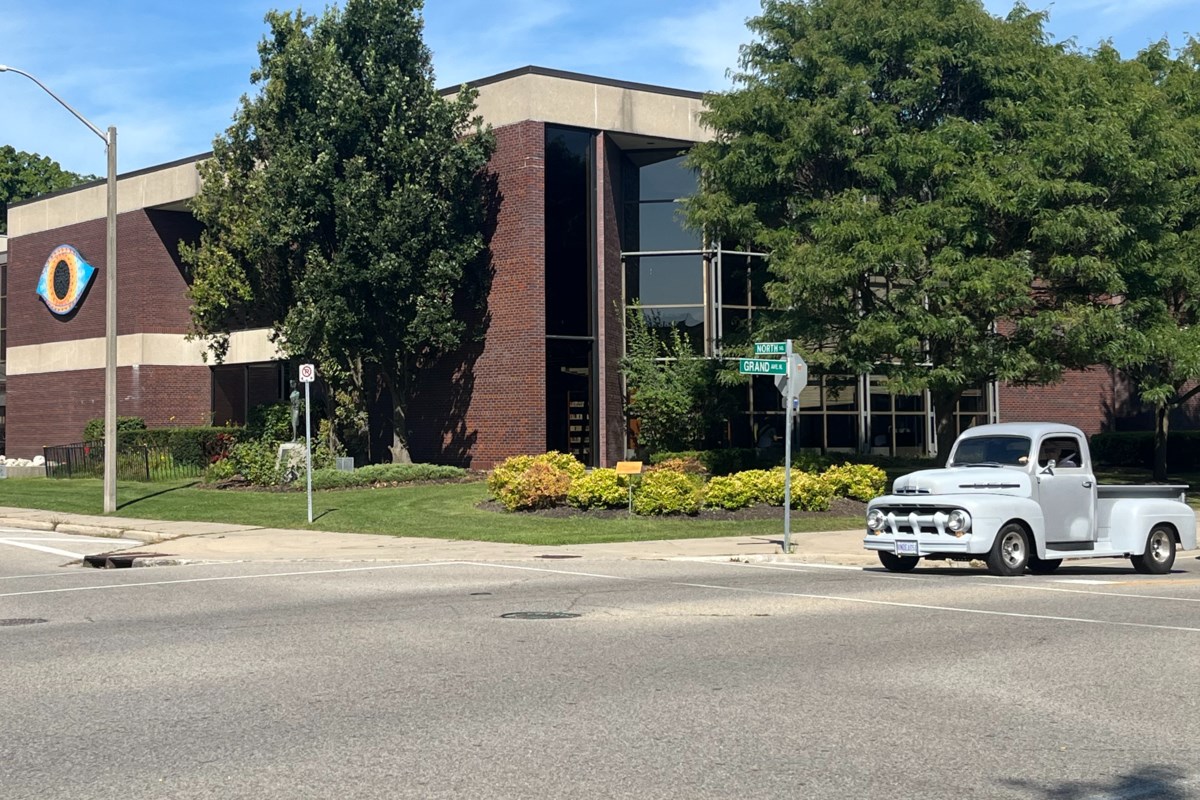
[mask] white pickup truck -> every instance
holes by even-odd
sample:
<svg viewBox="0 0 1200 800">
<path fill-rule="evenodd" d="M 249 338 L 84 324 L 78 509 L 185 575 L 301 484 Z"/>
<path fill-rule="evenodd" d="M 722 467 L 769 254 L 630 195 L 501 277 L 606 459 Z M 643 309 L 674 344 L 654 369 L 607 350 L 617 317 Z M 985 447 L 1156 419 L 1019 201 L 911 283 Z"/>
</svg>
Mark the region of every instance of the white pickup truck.
<svg viewBox="0 0 1200 800">
<path fill-rule="evenodd" d="M 1076 427 L 1050 423 L 1007 423 L 977 426 L 966 431 L 956 441 L 945 468 L 918 471 L 895 480 L 892 493 L 872 500 L 867 506 L 865 548 L 876 551 L 884 568 L 899 573 L 913 569 L 920 560 L 985 560 L 990 574 L 1004 576 L 1053 572 L 1068 558 L 1129 557 L 1138 573 L 1168 574 L 1178 551 L 1197 547 L 1196 514 L 1185 501 L 1186 486 L 1152 485 L 1098 485 L 1094 476 L 1086 436 Z"/>
</svg>

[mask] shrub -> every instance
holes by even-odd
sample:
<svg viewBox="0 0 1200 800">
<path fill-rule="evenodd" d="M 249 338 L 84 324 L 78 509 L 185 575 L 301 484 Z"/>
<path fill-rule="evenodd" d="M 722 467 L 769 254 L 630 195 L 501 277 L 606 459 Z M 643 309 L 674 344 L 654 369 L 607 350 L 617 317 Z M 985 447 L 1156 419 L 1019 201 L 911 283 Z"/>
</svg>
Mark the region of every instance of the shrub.
<svg viewBox="0 0 1200 800">
<path fill-rule="evenodd" d="M 257 406 L 248 413 L 246 429 L 248 435 L 254 438 L 265 439 L 278 442 L 290 441 L 292 437 L 291 420 L 291 407 L 290 402 L 286 400 Z M 297 432 L 303 436 L 303 416 L 301 422 L 301 429 Z"/>
<path fill-rule="evenodd" d="M 205 483 L 216 483 L 222 481 L 231 479 L 236 476 L 238 472 L 236 461 L 232 458 L 224 458 L 214 462 L 205 470 L 204 479 Z"/>
<path fill-rule="evenodd" d="M 650 467 L 646 473 L 663 470 L 692 475 L 704 475 L 707 471 L 703 463 L 697 458 L 693 456 L 678 456 L 662 460 Z"/>
<path fill-rule="evenodd" d="M 716 476 L 710 479 L 705 487 L 703 506 L 711 508 L 722 508 L 728 510 L 736 510 L 748 507 L 756 503 L 758 499 L 756 489 L 752 482 L 745 478 L 745 473 L 738 473 L 733 475 L 723 476 Z"/>
<path fill-rule="evenodd" d="M 379 484 L 388 484 L 430 480 L 463 478 L 466 474 L 466 470 L 456 467 L 425 464 L 380 464 L 365 466 L 353 471 L 345 471 L 328 468 L 313 469 L 313 489 L 326 489 L 364 487 Z"/>
<path fill-rule="evenodd" d="M 887 484 L 887 474 L 880 468 L 874 465 L 845 463 L 825 470 L 820 476 L 830 487 L 835 496 L 846 497 L 866 502 L 885 493 Z"/>
<path fill-rule="evenodd" d="M 819 477 L 810 473 L 793 470 L 791 478 L 791 507 L 798 510 L 815 511 L 828 511 L 833 495 L 833 491 L 830 485 Z M 771 505 L 782 507 L 784 503 L 785 487 L 785 472 L 783 468 L 776 468 L 769 471 L 754 471 L 754 482 L 760 493 L 759 497 L 761 501 Z"/>
<path fill-rule="evenodd" d="M 708 473 L 714 475 L 728 475 L 743 471 L 757 468 L 759 464 L 759 453 L 753 448 L 726 448 L 717 450 L 664 452 L 652 454 L 649 458 L 651 464 L 656 465 L 666 461 L 677 459 L 693 459 L 699 461 Z"/>
<path fill-rule="evenodd" d="M 567 502 L 573 506 L 586 510 L 592 508 L 612 508 L 626 506 L 629 500 L 627 479 L 617 475 L 613 468 L 598 469 L 573 480 L 567 494 Z"/>
<path fill-rule="evenodd" d="M 697 477 L 667 470 L 660 470 L 645 474 L 634 491 L 634 512 L 640 515 L 682 514 L 696 514 L 700 507 L 703 493 L 703 481 Z"/>
<path fill-rule="evenodd" d="M 104 439 L 104 418 L 90 419 L 85 426 L 83 434 L 83 441 L 99 441 Z M 143 418 L 137 417 L 117 417 L 116 426 L 118 434 L 125 431 L 146 430 L 146 424 Z"/>
<path fill-rule="evenodd" d="M 499 465 L 489 474 L 487 483 L 492 496 L 508 510 L 547 508 L 565 501 L 573 479 L 584 476 L 587 468 L 572 455 L 552 451 L 538 456 L 514 456 Z"/>
<path fill-rule="evenodd" d="M 278 455 L 276 446 L 272 443 L 259 440 L 253 440 L 235 445 L 232 449 L 230 459 L 234 462 L 237 473 L 255 485 L 268 486 L 279 484 L 282 480 L 283 464 L 277 464 Z"/>
</svg>

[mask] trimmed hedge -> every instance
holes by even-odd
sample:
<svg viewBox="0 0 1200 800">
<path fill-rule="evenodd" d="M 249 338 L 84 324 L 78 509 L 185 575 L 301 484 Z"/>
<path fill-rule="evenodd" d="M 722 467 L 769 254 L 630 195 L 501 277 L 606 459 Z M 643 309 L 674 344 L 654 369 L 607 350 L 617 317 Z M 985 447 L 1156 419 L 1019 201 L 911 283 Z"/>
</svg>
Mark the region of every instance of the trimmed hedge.
<svg viewBox="0 0 1200 800">
<path fill-rule="evenodd" d="M 617 475 L 615 469 L 601 468 L 573 480 L 567 494 L 567 502 L 571 505 L 585 510 L 593 508 L 612 508 L 628 506 L 629 500 L 628 479 Z"/>
<path fill-rule="evenodd" d="M 364 487 L 379 484 L 390 484 L 432 480 L 448 480 L 461 479 L 467 475 L 467 470 L 457 467 L 426 464 L 380 464 L 365 466 L 352 471 L 344 471 L 333 469 L 313 469 L 313 489 L 326 489 Z"/>
<path fill-rule="evenodd" d="M 538 456 L 519 455 L 505 460 L 488 475 L 487 484 L 492 496 L 508 510 L 548 508 L 565 502 L 572 481 L 586 474 L 586 467 L 572 455 L 552 451 Z"/>
</svg>

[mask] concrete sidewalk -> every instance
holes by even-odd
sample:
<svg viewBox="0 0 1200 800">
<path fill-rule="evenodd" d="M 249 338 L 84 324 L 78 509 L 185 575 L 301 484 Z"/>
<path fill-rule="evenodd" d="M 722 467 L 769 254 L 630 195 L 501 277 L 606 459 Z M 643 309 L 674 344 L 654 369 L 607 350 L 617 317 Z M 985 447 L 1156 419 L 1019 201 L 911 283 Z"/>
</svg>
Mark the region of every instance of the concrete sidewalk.
<svg viewBox="0 0 1200 800">
<path fill-rule="evenodd" d="M 854 565 L 878 565 L 877 556 L 862 549 L 862 530 L 792 534 L 793 554 L 784 555 L 782 535 L 709 538 L 558 546 L 554 547 L 323 531 L 281 529 L 219 523 L 175 522 L 116 517 L 79 515 L 0 506 L 0 527 L 19 527 L 61 533 L 137 540 L 144 544 L 116 549 L 112 552 L 141 552 L 158 554 L 155 558 L 138 558 L 135 563 L 145 565 L 169 563 L 239 561 L 302 561 L 307 560 L 420 562 L 454 560 L 525 560 L 561 557 L 577 557 L 601 560 L 703 558 L 722 558 L 767 561 L 772 560 Z"/>
</svg>

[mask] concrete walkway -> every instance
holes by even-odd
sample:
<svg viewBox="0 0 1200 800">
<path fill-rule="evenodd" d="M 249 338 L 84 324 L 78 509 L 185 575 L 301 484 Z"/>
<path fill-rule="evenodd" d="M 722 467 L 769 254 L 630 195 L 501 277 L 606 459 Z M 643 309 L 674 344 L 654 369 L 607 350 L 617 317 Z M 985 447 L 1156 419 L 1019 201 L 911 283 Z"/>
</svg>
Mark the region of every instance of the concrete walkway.
<svg viewBox="0 0 1200 800">
<path fill-rule="evenodd" d="M 119 517 L 78 515 L 0 506 L 0 527 L 18 527 L 62 533 L 138 540 L 142 545 L 117 549 L 113 552 L 141 552 L 158 554 L 155 558 L 139 558 L 135 563 L 142 565 L 169 563 L 230 561 L 287 561 L 310 560 L 418 562 L 453 560 L 523 560 L 559 557 L 579 557 L 600 560 L 703 558 L 764 561 L 771 560 L 853 565 L 878 565 L 877 556 L 862 549 L 862 530 L 792 534 L 793 554 L 784 555 L 782 535 L 748 536 L 560 546 L 538 546 L 338 532 L 281 529 L 218 523 L 160 521 Z"/>
</svg>

